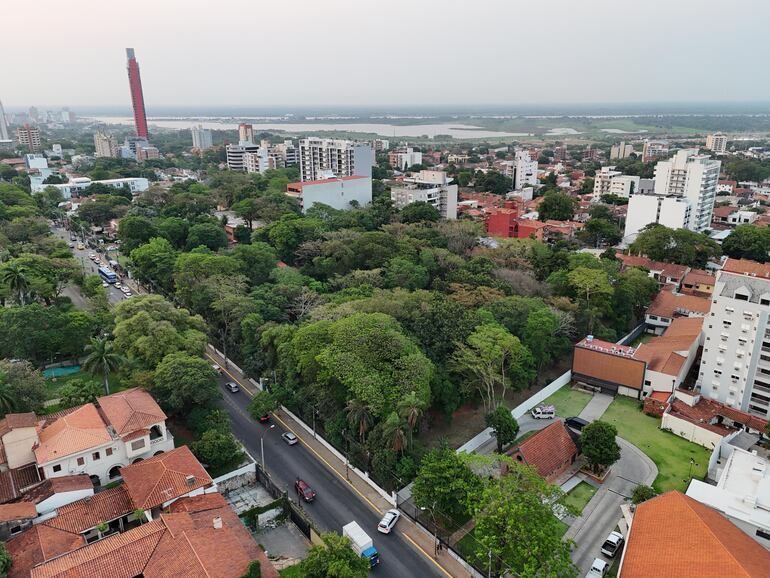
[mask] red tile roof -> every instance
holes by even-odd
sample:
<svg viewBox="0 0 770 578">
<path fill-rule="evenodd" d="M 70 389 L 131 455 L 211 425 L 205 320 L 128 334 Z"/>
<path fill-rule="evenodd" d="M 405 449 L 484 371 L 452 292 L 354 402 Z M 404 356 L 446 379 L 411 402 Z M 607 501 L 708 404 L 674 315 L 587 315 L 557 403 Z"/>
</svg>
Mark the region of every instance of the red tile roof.
<svg viewBox="0 0 770 578">
<path fill-rule="evenodd" d="M 23 500 L 38 504 L 58 493 L 64 493 L 73 491 L 88 490 L 93 490 L 93 483 L 88 475 L 84 474 L 78 475 L 71 475 L 47 479 L 37 486 L 24 494 Z"/>
<path fill-rule="evenodd" d="M 762 578 L 767 577 L 770 566 L 770 553 L 718 512 L 676 491 L 671 491 L 638 505 L 630 528 L 619 574 L 620 578 L 674 577 L 679 578 Z"/>
<path fill-rule="evenodd" d="M 533 466 L 541 477 L 547 478 L 556 471 L 565 461 L 569 461 L 578 451 L 575 443 L 569 434 L 564 424 L 560 419 L 534 434 L 523 442 L 514 450 L 513 454 L 520 454 L 524 459 L 524 463 Z"/>
<path fill-rule="evenodd" d="M 17 520 L 33 519 L 37 517 L 37 511 L 34 504 L 29 502 L 19 502 L 0 505 L 0 522 L 7 522 Z"/>
<path fill-rule="evenodd" d="M 62 417 L 42 429 L 39 434 L 40 443 L 33 449 L 38 465 L 44 464 L 109 443 L 113 439 L 94 404 L 89 403 Z"/>
<path fill-rule="evenodd" d="M 101 397 L 97 400 L 100 412 L 108 424 L 112 425 L 119 436 L 142 429 L 146 429 L 157 423 L 165 422 L 167 416 L 148 392 L 139 388 L 134 388 L 106 396 Z"/>
<path fill-rule="evenodd" d="M 85 545 L 85 539 L 81 536 L 47 526 L 43 524 L 38 524 L 6 542 L 6 547 L 12 558 L 13 562 L 7 578 L 29 578 L 31 569 L 36 565 L 71 551 Z"/>
<path fill-rule="evenodd" d="M 131 501 L 125 486 L 121 485 L 98 493 L 94 495 L 60 507 L 57 512 L 57 516 L 43 523 L 55 528 L 79 534 L 97 526 L 101 523 L 106 523 L 119 518 L 130 513 L 135 509 Z"/>
<path fill-rule="evenodd" d="M 9 502 L 21 496 L 23 492 L 29 488 L 36 486 L 40 481 L 39 473 L 36 464 L 32 463 L 21 467 L 0 472 L 0 503 Z"/>
<path fill-rule="evenodd" d="M 687 272 L 688 268 L 682 265 L 672 263 L 658 262 L 642 256 L 626 255 L 619 252 L 615 256 L 623 263 L 623 267 L 642 267 L 652 271 L 660 271 L 668 277 L 679 280 L 683 278 Z"/>
<path fill-rule="evenodd" d="M 213 483 L 211 478 L 187 446 L 182 446 L 171 451 L 137 463 L 121 468 L 121 474 L 134 507 L 148 510 L 186 494 L 196 489 L 206 487 Z"/>
<path fill-rule="evenodd" d="M 695 285 L 699 284 L 702 285 L 709 285 L 713 286 L 715 282 L 715 276 L 704 270 L 694 269 L 688 272 L 684 278 L 683 283 Z"/>
<path fill-rule="evenodd" d="M 758 277 L 770 278 L 770 263 L 759 263 L 751 260 L 743 259 L 736 259 L 728 258 L 721 269 L 724 271 L 748 275 Z"/>
<path fill-rule="evenodd" d="M 678 399 L 672 403 L 670 413 L 674 416 L 709 430 L 724 435 L 735 430 L 723 425 L 713 424 L 709 422 L 714 421 L 720 416 L 724 417 L 758 431 L 765 431 L 768 421 L 754 415 L 728 406 L 718 401 L 701 397 L 695 405 L 691 406 Z"/>
<path fill-rule="evenodd" d="M 701 314 L 705 315 L 709 312 L 711 303 L 710 299 L 680 293 L 676 294 L 664 289 L 660 291 L 648 308 L 647 314 L 667 318 L 673 318 L 675 314 L 687 315 L 691 313 Z"/>
</svg>

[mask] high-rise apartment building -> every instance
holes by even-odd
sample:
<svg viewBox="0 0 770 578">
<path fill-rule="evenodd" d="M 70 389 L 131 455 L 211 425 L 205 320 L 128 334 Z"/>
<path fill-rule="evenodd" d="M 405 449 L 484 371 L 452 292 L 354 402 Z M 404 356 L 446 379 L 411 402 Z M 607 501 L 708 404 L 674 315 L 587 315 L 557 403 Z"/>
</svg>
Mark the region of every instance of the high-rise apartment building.
<svg viewBox="0 0 770 578">
<path fill-rule="evenodd" d="M 642 157 L 642 161 L 646 163 L 665 158 L 669 155 L 669 145 L 667 141 L 661 141 L 645 140 L 644 143 Z"/>
<path fill-rule="evenodd" d="M 390 166 L 395 169 L 402 171 L 408 169 L 408 168 L 422 163 L 422 154 L 420 151 L 416 151 L 411 147 L 400 147 L 388 153 L 388 161 Z"/>
<path fill-rule="evenodd" d="M 697 149 L 685 149 L 677 152 L 674 158 L 656 163 L 653 194 L 645 194 L 633 195 L 630 200 L 627 213 L 625 232 L 627 240 L 632 241 L 641 229 L 652 223 L 659 223 L 671 228 L 684 228 L 694 231 L 701 232 L 710 228 L 713 208 L 721 163 L 698 153 Z"/>
<path fill-rule="evenodd" d="M 602 167 L 600 171 L 595 174 L 593 194 L 594 201 L 598 202 L 603 195 L 611 194 L 621 197 L 627 198 L 639 190 L 640 176 L 625 175 L 620 171 L 615 170 L 615 166 Z"/>
<path fill-rule="evenodd" d="M 707 135 L 706 143 L 705 148 L 715 153 L 719 154 L 723 154 L 726 152 L 727 144 L 727 136 L 721 133 L 716 133 Z"/>
<path fill-rule="evenodd" d="M 24 124 L 22 127 L 18 127 L 16 131 L 16 139 L 19 145 L 28 147 L 27 148 L 31 151 L 35 152 L 41 150 L 41 141 L 39 128 L 36 126 L 32 126 L 28 124 Z"/>
<path fill-rule="evenodd" d="M 192 127 L 191 131 L 193 148 L 204 150 L 211 148 L 213 144 L 212 134 L 210 130 L 203 128 L 201 124 L 196 127 Z"/>
<path fill-rule="evenodd" d="M 133 109 L 135 126 L 136 136 L 146 139 L 148 138 L 148 132 L 146 115 L 143 94 L 139 65 L 135 57 L 134 48 L 126 48 L 127 60 L 127 68 Z"/>
<path fill-rule="evenodd" d="M 717 400 L 728 405 L 766 419 L 770 417 L 770 265 L 746 260 L 727 259 L 715 282 L 710 313 L 703 326 L 705 340 L 700 369 L 697 381 L 702 396 Z"/>
<path fill-rule="evenodd" d="M 104 157 L 115 158 L 119 156 L 119 149 L 117 141 L 113 135 L 106 134 L 102 132 L 96 132 L 94 135 L 95 157 Z"/>
<path fill-rule="evenodd" d="M 626 142 L 622 141 L 611 146 L 610 153 L 610 160 L 619 160 L 623 159 L 628 158 L 634 153 L 633 145 L 625 143 Z"/>
<path fill-rule="evenodd" d="M 301 139 L 299 144 L 300 174 L 302 181 L 309 181 L 321 179 L 330 172 L 336 177 L 353 176 L 362 176 L 371 177 L 374 154 L 370 144 L 356 141 L 315 138 Z"/>
<path fill-rule="evenodd" d="M 518 191 L 527 186 L 538 186 L 538 165 L 537 160 L 532 160 L 528 151 L 521 150 L 515 152 L 513 164 L 514 175 L 513 176 L 513 188 Z"/>
<path fill-rule="evenodd" d="M 2 103 L 0 100 L 0 141 L 6 141 L 10 140 L 7 121 Z"/>
<path fill-rule="evenodd" d="M 230 170 L 242 172 L 246 170 L 246 162 L 245 155 L 248 153 L 253 153 L 255 154 L 259 152 L 260 146 L 252 143 L 240 143 L 238 144 L 229 144 L 225 146 L 226 154 L 226 160 L 228 167 Z"/>
<path fill-rule="evenodd" d="M 420 201 L 430 204 L 438 210 L 443 219 L 457 219 L 457 204 L 458 184 L 452 184 L 453 178 L 447 177 L 446 173 L 441 171 L 423 170 L 417 175 L 403 180 L 403 186 L 394 186 L 391 190 L 391 198 L 396 208 L 401 209 L 412 203 Z"/>
<path fill-rule="evenodd" d="M 253 144 L 255 143 L 254 138 L 254 134 L 253 125 L 244 123 L 240 123 L 238 128 L 239 134 L 239 144 L 245 144 L 243 143 Z"/>
</svg>

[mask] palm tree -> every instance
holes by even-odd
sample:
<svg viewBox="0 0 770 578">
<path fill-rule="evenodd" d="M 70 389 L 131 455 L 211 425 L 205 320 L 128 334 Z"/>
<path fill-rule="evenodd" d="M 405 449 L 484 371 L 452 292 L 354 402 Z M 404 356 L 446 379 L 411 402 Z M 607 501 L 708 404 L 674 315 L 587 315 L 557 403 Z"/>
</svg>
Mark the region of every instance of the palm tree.
<svg viewBox="0 0 770 578">
<path fill-rule="evenodd" d="M 16 407 L 16 398 L 7 381 L 6 375 L 0 371 L 0 414 L 4 415 L 13 412 Z"/>
<path fill-rule="evenodd" d="M 109 396 L 109 374 L 117 371 L 125 362 L 125 357 L 113 350 L 114 343 L 105 336 L 101 336 L 92 339 L 85 349 L 88 354 L 83 364 L 84 369 L 95 375 L 102 375 L 104 382 L 105 392 Z"/>
<path fill-rule="evenodd" d="M 413 433 L 424 411 L 422 404 L 414 391 L 412 391 L 398 402 L 397 406 L 399 415 L 404 419 L 405 419 L 409 427 L 409 446 L 412 447 Z"/>
<path fill-rule="evenodd" d="M 396 412 L 392 412 L 385 422 L 383 428 L 383 439 L 392 450 L 401 453 L 403 453 L 407 443 L 406 436 L 404 429 L 405 423 L 398 415 Z"/>
<path fill-rule="evenodd" d="M 9 287 L 11 291 L 17 295 L 17 299 L 22 306 L 25 305 L 25 296 L 29 288 L 29 281 L 26 268 L 15 263 L 10 263 L 4 267 L 2 274 L 2 279 Z"/>
<path fill-rule="evenodd" d="M 347 419 L 350 425 L 357 428 L 360 440 L 363 444 L 366 433 L 372 425 L 373 420 L 368 407 L 364 402 L 356 399 L 351 399 L 346 406 L 347 415 Z"/>
</svg>

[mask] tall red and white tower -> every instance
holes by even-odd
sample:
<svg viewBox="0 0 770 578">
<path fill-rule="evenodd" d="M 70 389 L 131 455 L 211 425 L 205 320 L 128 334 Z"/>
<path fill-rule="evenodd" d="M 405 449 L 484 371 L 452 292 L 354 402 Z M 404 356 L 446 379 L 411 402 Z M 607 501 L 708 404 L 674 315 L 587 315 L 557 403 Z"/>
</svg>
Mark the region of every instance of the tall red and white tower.
<svg viewBox="0 0 770 578">
<path fill-rule="evenodd" d="M 135 56 L 133 48 L 126 48 L 127 59 L 127 66 L 134 116 L 136 135 L 145 139 L 148 139 L 148 132 L 142 87 L 139 66 Z"/>
</svg>

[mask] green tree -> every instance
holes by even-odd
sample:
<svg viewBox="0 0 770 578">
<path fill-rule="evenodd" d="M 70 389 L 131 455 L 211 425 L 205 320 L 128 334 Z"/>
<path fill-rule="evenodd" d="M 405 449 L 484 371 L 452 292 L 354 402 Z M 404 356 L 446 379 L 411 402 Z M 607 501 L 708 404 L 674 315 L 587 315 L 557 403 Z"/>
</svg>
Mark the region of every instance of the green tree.
<svg viewBox="0 0 770 578">
<path fill-rule="evenodd" d="M 415 504 L 421 508 L 429 509 L 433 512 L 440 512 L 454 520 L 464 520 L 469 512 L 470 505 L 479 494 L 482 488 L 482 481 L 470 468 L 461 455 L 448 447 L 431 449 L 423 458 L 412 488 L 412 494 Z"/>
<path fill-rule="evenodd" d="M 213 251 L 227 247 L 228 243 L 227 235 L 222 227 L 217 224 L 207 222 L 194 225 L 190 228 L 187 239 L 187 249 L 190 250 L 200 246 L 204 246 Z"/>
<path fill-rule="evenodd" d="M 530 467 L 522 465 L 512 460 L 506 460 L 507 474 L 497 479 L 489 479 L 480 495 L 471 503 L 475 521 L 474 536 L 477 544 L 472 561 L 486 567 L 491 561 L 491 575 L 497 577 L 504 575 L 506 567 L 510 575 L 529 578 L 544 576 L 564 578 L 575 578 L 579 572 L 570 559 L 570 551 L 574 544 L 571 540 L 563 540 L 561 525 L 553 513 L 554 504 L 564 498 L 560 489 L 547 483 Z"/>
<path fill-rule="evenodd" d="M 247 569 L 246 573 L 239 578 L 262 578 L 261 564 L 258 559 L 250 562 Z"/>
<path fill-rule="evenodd" d="M 656 496 L 655 490 L 651 487 L 647 485 L 640 484 L 635 486 L 632 492 L 632 503 L 639 504 L 652 498 Z"/>
<path fill-rule="evenodd" d="M 303 560 L 299 565 L 299 574 L 304 578 L 365 578 L 369 575 L 370 564 L 364 557 L 360 556 L 353 550 L 349 539 L 334 533 L 325 533 L 320 536 L 323 544 L 312 546 Z"/>
<path fill-rule="evenodd" d="M 191 356 L 185 353 L 180 352 L 166 355 L 155 370 L 155 384 L 152 390 L 155 396 L 164 408 L 174 415 L 186 415 L 194 406 L 211 404 L 221 395 L 215 379 L 216 375 L 209 363 L 205 359 Z"/>
<path fill-rule="evenodd" d="M 551 219 L 554 220 L 572 220 L 574 215 L 578 200 L 566 193 L 554 190 L 546 192 L 542 201 L 538 206 L 539 219 L 543 221 Z"/>
<path fill-rule="evenodd" d="M 13 401 L 13 412 L 37 412 L 41 410 L 44 402 L 47 398 L 47 391 L 45 385 L 45 380 L 41 372 L 35 368 L 27 361 L 11 361 L 3 359 L 0 363 L 0 381 L 6 392 L 4 396 Z"/>
<path fill-rule="evenodd" d="M 94 403 L 99 396 L 102 395 L 100 385 L 96 382 L 84 379 L 74 379 L 67 382 L 67 384 L 60 389 L 59 396 L 62 406 L 66 408 L 72 407 L 89 403 Z"/>
<path fill-rule="evenodd" d="M 417 396 L 415 392 L 410 392 L 397 403 L 398 415 L 406 421 L 408 428 L 409 446 L 413 448 L 413 434 L 418 425 L 421 418 L 426 408 L 426 403 Z"/>
<path fill-rule="evenodd" d="M 118 236 L 121 241 L 121 249 L 124 254 L 130 254 L 133 250 L 149 241 L 154 237 L 158 237 L 158 232 L 151 219 L 140 216 L 126 216 L 119 221 L 118 228 Z"/>
<path fill-rule="evenodd" d="M 392 412 L 386 419 L 383 424 L 382 433 L 383 438 L 388 448 L 398 453 L 403 453 L 407 446 L 406 425 L 404 420 L 402 420 L 396 412 Z"/>
<path fill-rule="evenodd" d="M 437 222 L 440 218 L 440 214 L 438 210 L 430 204 L 424 201 L 416 201 L 405 206 L 400 213 L 400 218 L 401 222 L 406 223 L 431 222 Z"/>
<path fill-rule="evenodd" d="M 109 383 L 109 375 L 118 371 L 125 362 L 125 358 L 114 349 L 114 342 L 106 337 L 94 337 L 91 341 L 85 348 L 86 357 L 83 363 L 83 368 L 94 375 L 98 375 L 102 377 L 106 395 L 110 394 Z"/>
<path fill-rule="evenodd" d="M 511 335 L 506 329 L 495 323 L 486 323 L 477 327 L 468 337 L 465 343 L 458 344 L 457 349 L 450 362 L 456 370 L 467 376 L 472 386 L 479 394 L 484 404 L 486 413 L 492 412 L 504 398 L 508 388 L 512 386 L 519 390 L 528 386 L 534 376 L 532 355 L 516 336 Z"/>
<path fill-rule="evenodd" d="M 501 404 L 495 410 L 485 416 L 486 425 L 492 429 L 496 439 L 498 453 L 502 453 L 505 446 L 515 441 L 520 428 L 516 419 L 512 416 L 511 411 Z"/>
<path fill-rule="evenodd" d="M 575 291 L 578 297 L 584 304 L 589 320 L 588 327 L 588 331 L 592 332 L 596 309 L 598 301 L 609 299 L 613 294 L 613 290 L 606 272 L 599 269 L 593 269 L 586 267 L 578 267 L 568 273 L 567 278 L 570 285 Z"/>
<path fill-rule="evenodd" d="M 615 463 L 620 457 L 620 448 L 616 441 L 617 431 L 614 425 L 601 421 L 594 421 L 582 429 L 580 439 L 582 452 L 589 462 L 594 472 L 599 472 Z"/>
<path fill-rule="evenodd" d="M 0 544 L 0 577 L 6 578 L 10 569 L 12 565 L 12 558 L 10 554 L 7 550 L 4 544 Z"/>
<path fill-rule="evenodd" d="M 745 224 L 737 226 L 722 243 L 722 249 L 725 254 L 733 258 L 739 259 L 743 258 L 748 259 L 762 263 L 768 261 L 770 253 L 770 228 L 766 227 L 757 227 L 753 225 Z"/>
<path fill-rule="evenodd" d="M 177 217 L 168 217 L 156 220 L 156 224 L 159 235 L 169 241 L 175 249 L 180 250 L 184 249 L 189 231 L 189 224 L 187 220 Z"/>
<path fill-rule="evenodd" d="M 586 222 L 584 227 L 577 234 L 578 238 L 583 242 L 594 247 L 607 246 L 613 246 L 620 242 L 623 236 L 619 226 L 611 220 L 600 218 L 591 218 Z"/>
<path fill-rule="evenodd" d="M 348 423 L 357 430 L 360 442 L 364 442 L 366 434 L 373 424 L 373 418 L 366 404 L 355 398 L 348 401 L 346 408 L 346 414 Z"/>
<path fill-rule="evenodd" d="M 546 306 L 531 313 L 528 317 L 523 333 L 523 341 L 531 352 L 536 366 L 538 375 L 542 368 L 553 360 L 568 344 L 560 333 L 560 318 L 554 311 Z"/>
<path fill-rule="evenodd" d="M 414 263 L 408 259 L 401 257 L 394 257 L 388 261 L 384 271 L 387 287 L 402 287 L 410 290 L 421 289 L 427 286 L 429 279 L 428 270 L 424 267 Z"/>
<path fill-rule="evenodd" d="M 154 237 L 144 244 L 131 251 L 130 255 L 132 264 L 132 270 L 141 281 L 153 284 L 166 293 L 173 291 L 173 273 L 178 254 L 169 241 L 161 237 Z"/>
<path fill-rule="evenodd" d="M 238 244 L 233 250 L 231 256 L 243 264 L 243 270 L 248 277 L 251 285 L 258 285 L 268 281 L 270 273 L 277 265 L 277 256 L 275 251 L 269 244 L 262 242 L 257 242 L 247 245 Z"/>
<path fill-rule="evenodd" d="M 29 273 L 25 268 L 16 263 L 9 263 L 2 267 L 2 282 L 7 284 L 12 293 L 16 294 L 16 298 L 20 305 L 25 305 L 25 297 L 29 289 Z"/>
<path fill-rule="evenodd" d="M 252 398 L 249 404 L 249 413 L 254 419 L 258 419 L 273 412 L 279 408 L 279 402 L 275 395 L 267 391 L 258 391 Z"/>
<path fill-rule="evenodd" d="M 721 253 L 720 246 L 705 234 L 683 229 L 671 229 L 658 224 L 650 224 L 641 231 L 629 248 L 630 253 L 644 255 L 653 260 L 680 264 L 685 266 L 703 268 L 709 260 L 718 257 Z"/>
<path fill-rule="evenodd" d="M 247 228 L 251 231 L 253 231 L 253 222 L 258 219 L 262 208 L 262 204 L 259 199 L 253 198 L 246 198 L 232 205 L 231 209 L 237 215 L 245 220 Z"/>
<path fill-rule="evenodd" d="M 224 432 L 212 429 L 204 432 L 199 440 L 192 444 L 191 449 L 194 454 L 201 462 L 214 469 L 219 469 L 229 466 L 235 465 L 243 458 L 243 453 L 238 443 L 230 432 Z"/>
</svg>

